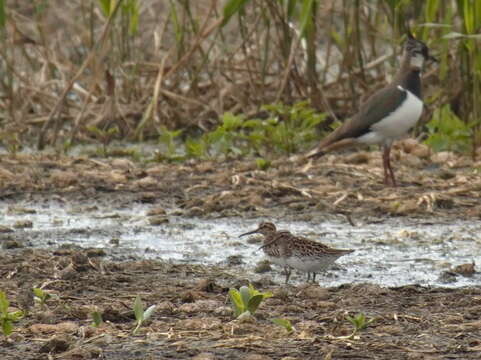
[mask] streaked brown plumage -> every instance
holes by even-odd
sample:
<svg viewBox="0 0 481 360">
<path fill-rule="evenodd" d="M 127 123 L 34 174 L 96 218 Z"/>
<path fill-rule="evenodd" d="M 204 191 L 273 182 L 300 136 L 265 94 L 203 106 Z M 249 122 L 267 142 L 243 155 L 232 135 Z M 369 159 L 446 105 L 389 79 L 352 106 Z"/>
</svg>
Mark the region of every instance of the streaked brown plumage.
<svg viewBox="0 0 481 360">
<path fill-rule="evenodd" d="M 241 236 L 257 233 L 264 235 L 264 241 L 262 246 L 260 247 L 271 261 L 284 267 L 286 274 L 286 284 L 288 281 L 291 273 L 290 268 L 294 268 L 307 273 L 309 282 L 312 273 L 312 280 L 315 281 L 316 272 L 322 271 L 326 269 L 340 257 L 354 251 L 352 250 L 335 249 L 321 243 L 310 240 L 306 238 L 294 235 L 288 231 L 278 231 L 273 223 L 267 222 L 262 222 L 256 230 L 242 234 Z"/>
</svg>

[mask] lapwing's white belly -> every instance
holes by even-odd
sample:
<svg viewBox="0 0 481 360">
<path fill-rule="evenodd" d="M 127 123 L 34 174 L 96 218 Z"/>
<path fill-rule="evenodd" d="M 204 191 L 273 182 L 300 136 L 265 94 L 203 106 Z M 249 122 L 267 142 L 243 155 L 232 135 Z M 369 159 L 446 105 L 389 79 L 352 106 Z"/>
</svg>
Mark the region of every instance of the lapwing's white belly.
<svg viewBox="0 0 481 360">
<path fill-rule="evenodd" d="M 371 126 L 370 132 L 358 138 L 358 142 L 362 143 L 371 144 L 389 143 L 399 138 L 408 132 L 417 122 L 422 114 L 423 106 L 423 101 L 406 89 L 399 88 L 407 92 L 407 97 L 400 107 L 391 113 L 381 121 Z"/>
</svg>

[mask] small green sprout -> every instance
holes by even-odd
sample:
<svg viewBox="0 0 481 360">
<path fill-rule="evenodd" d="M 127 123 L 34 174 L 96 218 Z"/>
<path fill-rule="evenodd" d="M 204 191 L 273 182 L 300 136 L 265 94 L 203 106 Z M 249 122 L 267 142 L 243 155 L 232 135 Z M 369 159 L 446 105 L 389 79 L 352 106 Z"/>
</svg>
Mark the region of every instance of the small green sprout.
<svg viewBox="0 0 481 360">
<path fill-rule="evenodd" d="M 102 316 L 100 312 L 98 311 L 93 311 L 91 314 L 93 322 L 92 325 L 95 327 L 99 327 L 103 322 Z"/>
<path fill-rule="evenodd" d="M 135 335 L 142 324 L 142 323 L 146 320 L 152 315 L 156 308 L 155 304 L 151 306 L 144 311 L 144 308 L 141 300 L 139 295 L 137 295 L 137 296 L 134 303 L 134 308 L 133 306 L 135 316 L 137 323 L 137 325 L 133 331 L 134 336 Z"/>
<path fill-rule="evenodd" d="M 235 317 L 238 318 L 242 313 L 248 312 L 253 315 L 263 300 L 273 296 L 270 292 L 262 293 L 257 290 L 250 283 L 249 286 L 243 286 L 238 290 L 233 288 L 229 290 L 229 296 L 234 312 Z"/>
<path fill-rule="evenodd" d="M 271 320 L 274 324 L 284 327 L 287 331 L 288 333 L 292 333 L 295 329 L 292 325 L 290 321 L 290 320 L 282 318 L 275 318 Z"/>
<path fill-rule="evenodd" d="M 0 290 L 0 323 L 2 331 L 5 336 L 9 336 L 13 330 L 13 322 L 15 322 L 22 318 L 24 314 L 23 311 L 19 310 L 14 312 L 9 312 L 8 310 L 9 306 L 9 302 L 4 292 Z"/>
<path fill-rule="evenodd" d="M 45 309 L 47 300 L 48 300 L 55 296 L 45 291 L 40 288 L 35 288 L 33 289 L 34 293 L 34 300 L 38 302 L 43 309 L 44 307 Z"/>
<path fill-rule="evenodd" d="M 359 313 L 359 314 L 353 317 L 349 316 L 346 316 L 346 320 L 348 320 L 354 327 L 353 333 L 346 338 L 352 338 L 361 330 L 365 329 L 370 324 L 374 321 L 374 318 L 370 318 L 368 321 L 367 319 L 363 313 Z"/>
<path fill-rule="evenodd" d="M 258 168 L 259 169 L 264 171 L 269 169 L 271 166 L 271 161 L 267 160 L 263 158 L 257 158 L 256 160 L 256 164 Z"/>
</svg>

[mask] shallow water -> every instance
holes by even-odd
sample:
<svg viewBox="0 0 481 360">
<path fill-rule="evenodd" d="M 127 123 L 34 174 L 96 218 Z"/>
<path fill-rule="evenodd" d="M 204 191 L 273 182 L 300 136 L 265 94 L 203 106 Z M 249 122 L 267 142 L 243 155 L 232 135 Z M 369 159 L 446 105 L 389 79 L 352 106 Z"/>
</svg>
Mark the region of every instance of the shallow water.
<svg viewBox="0 0 481 360">
<path fill-rule="evenodd" d="M 42 203 L 32 201 L 16 202 L 12 211 L 12 205 L 0 207 L 0 225 L 9 226 L 20 220 L 31 220 L 34 227 L 15 231 L 15 237 L 26 241 L 27 246 L 40 247 L 56 247 L 62 244 L 75 244 L 84 247 L 98 247 L 107 249 L 107 253 L 117 260 L 126 260 L 137 256 L 185 263 L 224 264 L 229 256 L 240 255 L 243 264 L 238 267 L 232 267 L 232 271 L 253 279 L 265 276 L 273 276 L 275 281 L 283 282 L 279 267 L 266 274 L 254 274 L 253 270 L 256 263 L 263 259 L 263 252 L 258 250 L 259 243 L 249 244 L 246 237 L 239 239 L 238 234 L 255 229 L 259 220 L 236 218 L 223 218 L 207 220 L 169 216 L 170 222 L 159 226 L 150 226 L 146 214 L 153 206 L 142 204 L 129 204 L 129 207 L 112 209 L 107 205 L 98 204 L 94 207 L 67 204 L 54 200 L 46 200 Z M 296 234 L 320 241 L 334 247 L 355 249 L 354 253 L 340 258 L 334 268 L 317 277 L 325 287 L 347 283 L 371 282 L 387 286 L 398 286 L 410 284 L 434 285 L 456 287 L 481 283 L 481 277 L 477 273 L 472 277 L 457 276 L 454 281 L 447 283 L 439 279 L 440 274 L 451 266 L 472 262 L 481 263 L 481 223 L 474 221 L 456 221 L 448 222 L 402 218 L 386 218 L 382 222 L 360 222 L 353 228 L 342 219 L 325 221 L 315 224 L 301 221 L 291 222 L 270 218 L 280 229 L 287 229 Z M 298 273 L 292 276 L 293 282 L 303 281 L 305 275 Z M 36 211 L 32 214 L 22 214 L 19 208 Z M 114 245 L 112 240 L 118 240 L 118 245 Z"/>
</svg>

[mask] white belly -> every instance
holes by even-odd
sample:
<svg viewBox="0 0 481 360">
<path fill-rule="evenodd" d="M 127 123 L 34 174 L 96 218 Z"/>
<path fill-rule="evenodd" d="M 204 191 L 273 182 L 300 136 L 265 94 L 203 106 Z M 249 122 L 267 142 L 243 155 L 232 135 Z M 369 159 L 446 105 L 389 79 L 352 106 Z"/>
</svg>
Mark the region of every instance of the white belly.
<svg viewBox="0 0 481 360">
<path fill-rule="evenodd" d="M 287 265 L 285 257 L 275 257 L 267 255 L 266 256 L 266 257 L 271 263 L 279 265 L 284 267 L 285 266 Z"/>
<path fill-rule="evenodd" d="M 423 102 L 416 96 L 407 90 L 407 96 L 401 107 L 397 109 L 379 122 L 371 126 L 371 131 L 358 138 L 357 142 L 368 144 L 375 144 L 388 143 L 388 144 L 406 134 L 417 122 L 422 114 L 423 106 Z"/>
<path fill-rule="evenodd" d="M 287 265 L 291 267 L 300 271 L 307 272 L 318 272 L 326 270 L 329 266 L 333 264 L 340 256 L 328 256 L 307 258 L 305 257 L 301 258 L 301 257 L 292 256 L 292 257 L 287 258 Z"/>
</svg>

